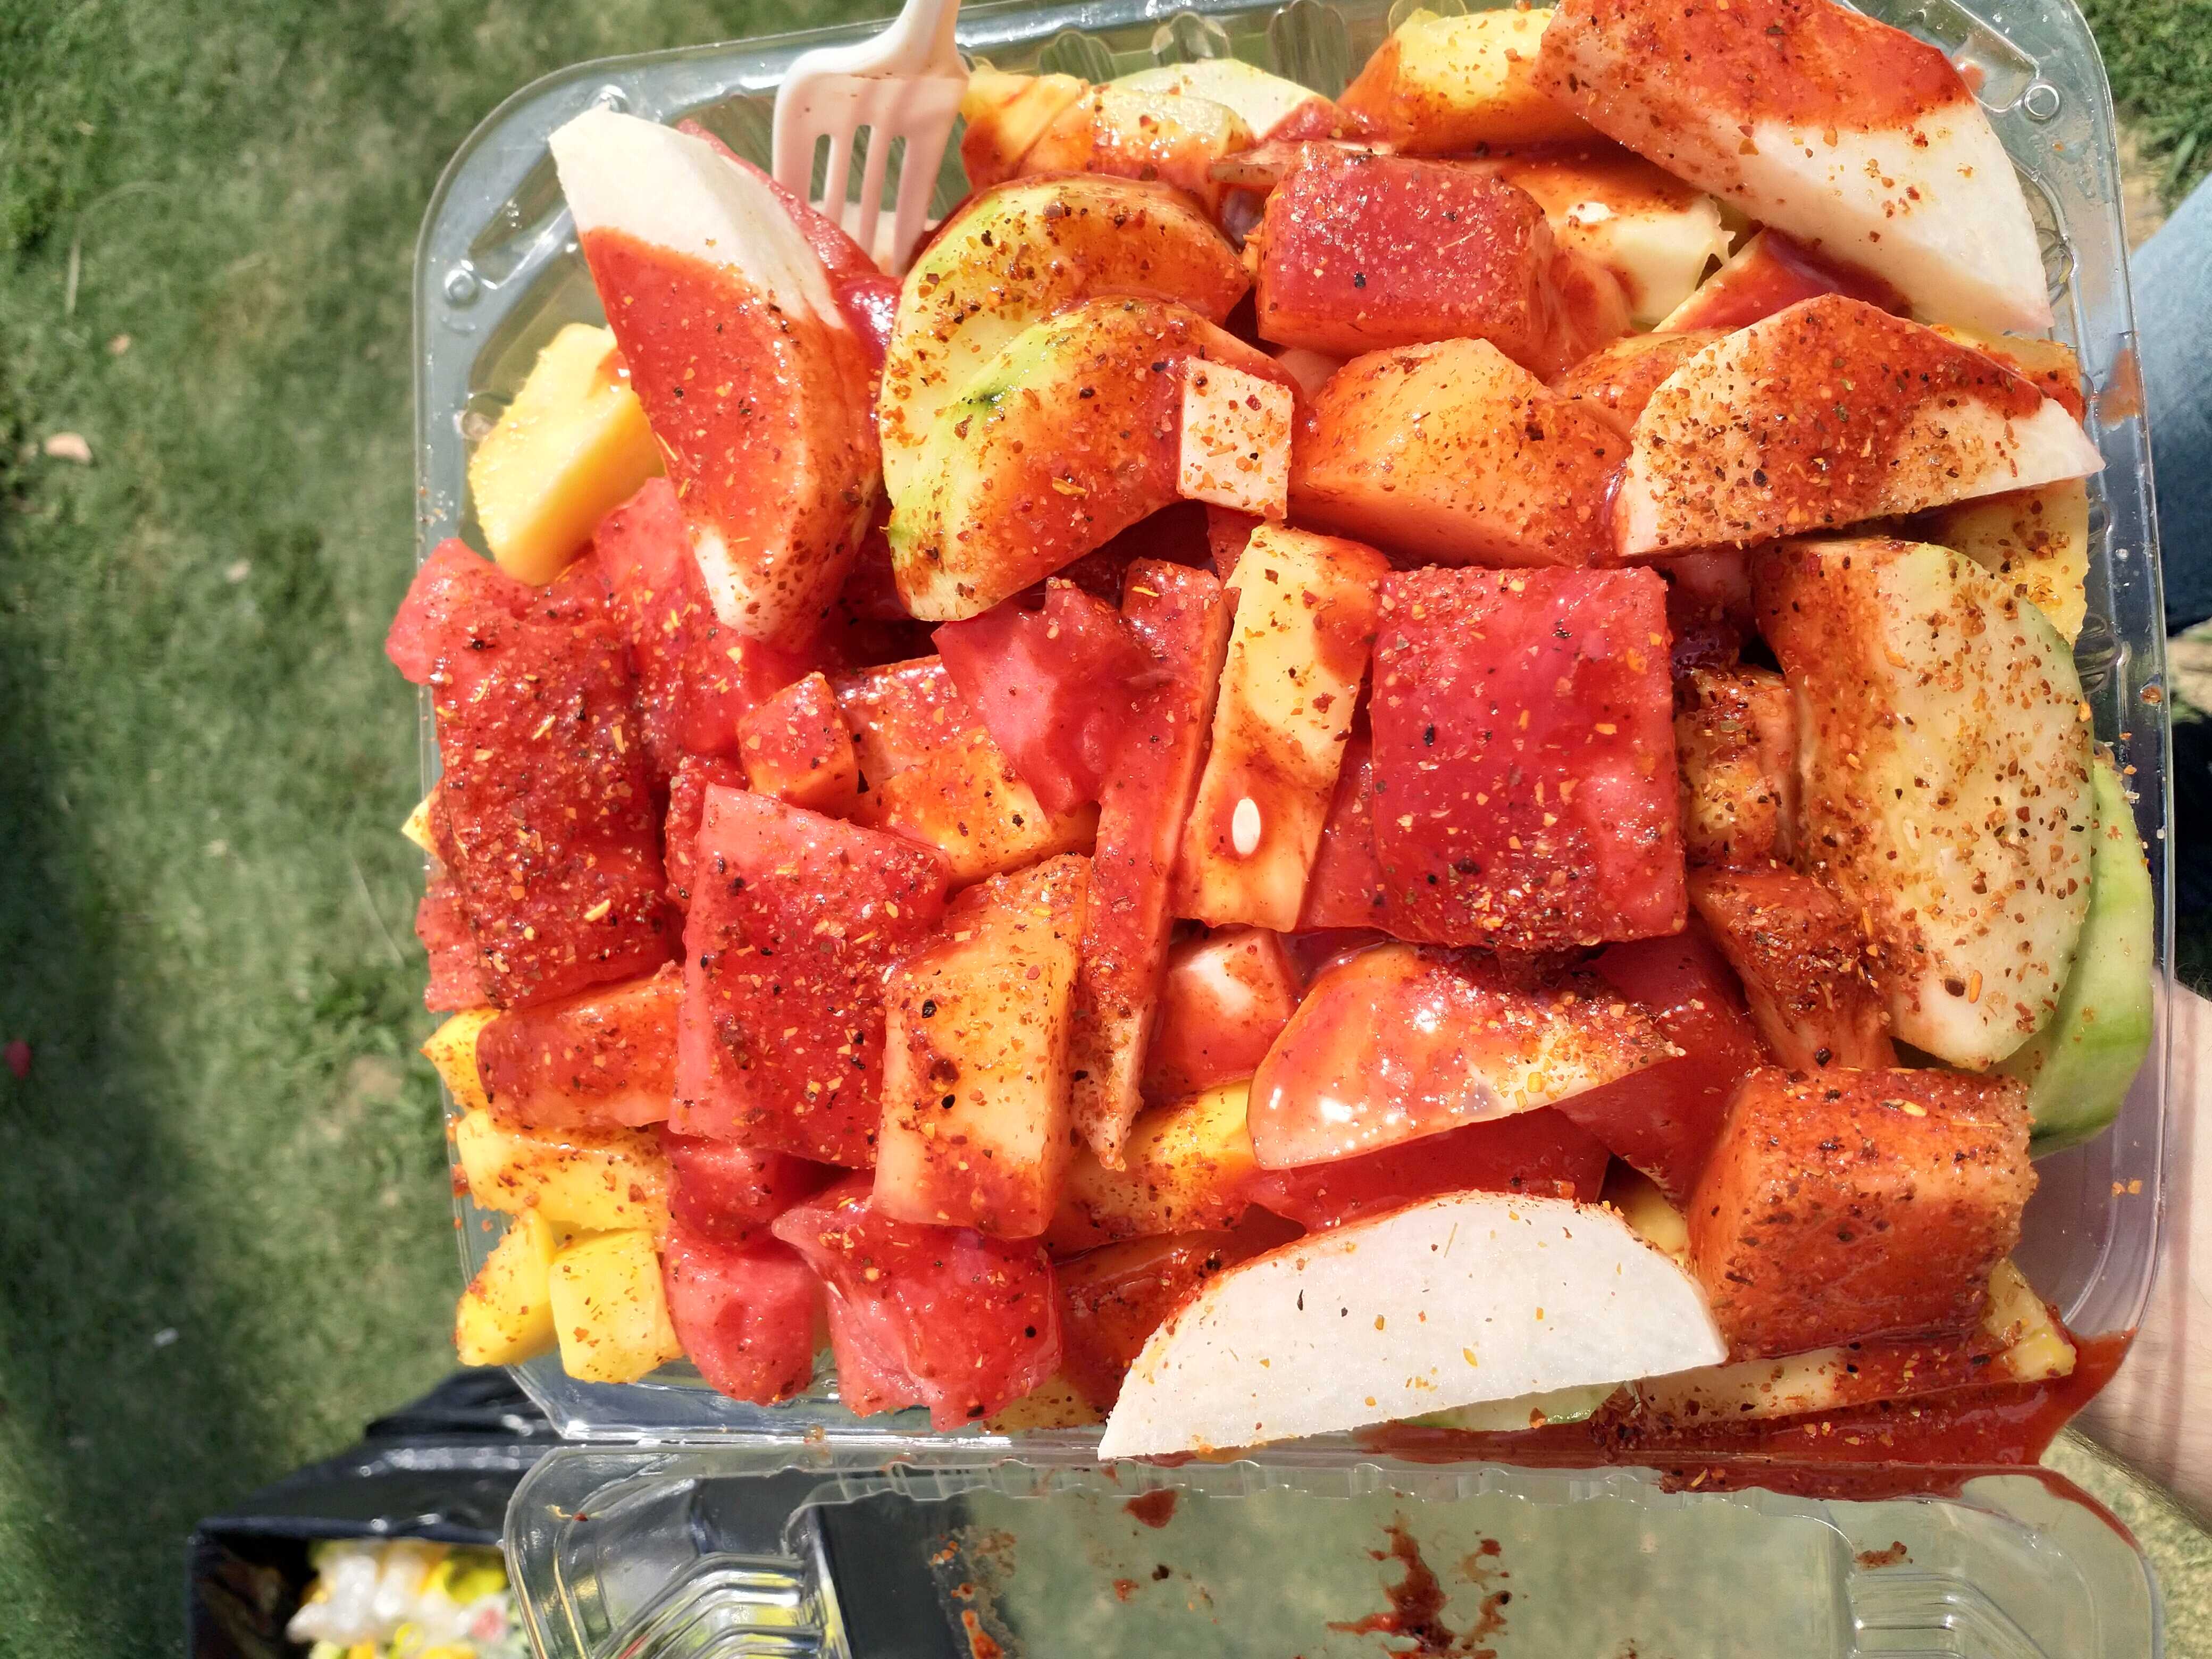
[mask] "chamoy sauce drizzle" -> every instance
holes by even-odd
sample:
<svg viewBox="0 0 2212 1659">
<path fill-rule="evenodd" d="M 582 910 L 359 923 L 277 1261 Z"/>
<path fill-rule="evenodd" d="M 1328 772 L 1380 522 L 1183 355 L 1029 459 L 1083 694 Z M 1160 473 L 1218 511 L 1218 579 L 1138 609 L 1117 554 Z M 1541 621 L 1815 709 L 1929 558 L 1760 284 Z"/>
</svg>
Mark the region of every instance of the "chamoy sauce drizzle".
<svg viewBox="0 0 2212 1659">
<path fill-rule="evenodd" d="M 1656 1469 L 1670 1490 L 1726 1491 L 1755 1487 L 1808 1497 L 1858 1500 L 1954 1493 L 1978 1474 L 2032 1469 L 2060 1430 L 2109 1381 L 2126 1352 L 2132 1332 L 2077 1340 L 2077 1359 L 2070 1376 L 2037 1382 L 2005 1384 L 1753 1423 L 1655 1425 L 1632 1412 L 1607 1407 L 1584 1422 L 1510 1433 L 1469 1433 L 1398 1424 L 1361 1435 L 1364 1449 L 1419 1462 L 1492 1461 L 1534 1468 L 1644 1467 Z"/>
</svg>

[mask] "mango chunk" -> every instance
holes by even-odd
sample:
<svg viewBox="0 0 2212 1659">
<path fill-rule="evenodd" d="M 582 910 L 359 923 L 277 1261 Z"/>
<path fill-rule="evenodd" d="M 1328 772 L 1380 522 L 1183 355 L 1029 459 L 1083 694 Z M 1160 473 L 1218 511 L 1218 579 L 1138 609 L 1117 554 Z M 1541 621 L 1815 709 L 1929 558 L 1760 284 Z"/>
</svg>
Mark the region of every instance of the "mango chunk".
<svg viewBox="0 0 2212 1659">
<path fill-rule="evenodd" d="M 660 454 L 641 405 L 627 379 L 614 372 L 615 337 L 610 330 L 578 324 L 566 326 L 544 347 L 515 398 L 469 460 L 469 483 L 479 524 L 495 562 L 507 573 L 533 586 L 549 583 L 585 547 L 599 521 L 662 470 Z"/>
</svg>

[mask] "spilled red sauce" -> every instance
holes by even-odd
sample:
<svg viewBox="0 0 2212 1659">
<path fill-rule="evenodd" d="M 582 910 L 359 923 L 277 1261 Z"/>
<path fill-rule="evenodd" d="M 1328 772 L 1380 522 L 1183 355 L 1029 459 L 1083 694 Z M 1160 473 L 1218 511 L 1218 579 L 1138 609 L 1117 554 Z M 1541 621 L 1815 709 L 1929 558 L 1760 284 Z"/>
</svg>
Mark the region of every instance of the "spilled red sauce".
<svg viewBox="0 0 2212 1659">
<path fill-rule="evenodd" d="M 962 1609 L 961 1619 L 963 1632 L 967 1638 L 972 1659 L 1004 1659 L 1005 1650 L 982 1626 L 980 1618 L 973 1609 Z"/>
<path fill-rule="evenodd" d="M 1175 1488 L 1158 1488 L 1129 1498 L 1123 1506 L 1127 1513 L 1147 1527 L 1157 1528 L 1164 1528 L 1173 1517 L 1180 1492 Z"/>
<path fill-rule="evenodd" d="M 1394 1646 L 1387 1650 L 1399 1656 L 1431 1656 L 1434 1659 L 1495 1659 L 1495 1649 L 1476 1645 L 1503 1632 L 1511 1591 L 1494 1589 L 1485 1595 L 1475 1623 L 1464 1632 L 1455 1631 L 1443 1618 L 1448 1595 L 1401 1516 L 1386 1528 L 1389 1548 L 1369 1553 L 1377 1561 L 1395 1559 L 1403 1565 L 1404 1573 L 1395 1585 L 1384 1587 L 1390 1608 L 1351 1621 L 1330 1621 L 1329 1629 L 1350 1634 L 1377 1634 L 1412 1640 L 1413 1647 Z M 1510 1575 L 1491 1563 L 1501 1553 L 1498 1540 L 1486 1538 L 1462 1565 L 1462 1572 L 1480 1586 Z"/>
</svg>

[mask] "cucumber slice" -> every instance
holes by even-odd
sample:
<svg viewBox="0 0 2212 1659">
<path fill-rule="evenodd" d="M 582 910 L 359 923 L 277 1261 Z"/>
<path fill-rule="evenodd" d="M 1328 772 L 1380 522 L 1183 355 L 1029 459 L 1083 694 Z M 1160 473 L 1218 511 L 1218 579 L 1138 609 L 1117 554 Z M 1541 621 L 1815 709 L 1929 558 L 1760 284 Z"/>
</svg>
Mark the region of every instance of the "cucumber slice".
<svg viewBox="0 0 2212 1659">
<path fill-rule="evenodd" d="M 2052 1018 L 2030 1041 L 1996 1068 L 2029 1083 L 2033 1151 L 2039 1157 L 2088 1139 L 2112 1121 L 2149 1049 L 2154 1022 L 2153 961 L 2154 891 L 2124 786 L 2113 767 L 2100 756 L 2093 769 L 2095 816 L 2090 863 L 2091 896 L 2075 959 Z"/>
<path fill-rule="evenodd" d="M 1617 1383 L 1600 1383 L 1555 1389 L 1420 1414 L 1405 1420 L 1415 1425 L 1469 1432 L 1503 1433 L 1586 1420 L 1620 1388 Z"/>
</svg>

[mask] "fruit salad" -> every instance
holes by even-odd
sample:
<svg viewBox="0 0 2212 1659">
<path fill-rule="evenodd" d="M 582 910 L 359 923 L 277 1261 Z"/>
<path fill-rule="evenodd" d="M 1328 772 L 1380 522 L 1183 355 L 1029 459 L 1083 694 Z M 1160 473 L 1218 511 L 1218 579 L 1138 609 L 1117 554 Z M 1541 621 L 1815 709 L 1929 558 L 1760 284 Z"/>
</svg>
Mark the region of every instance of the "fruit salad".
<svg viewBox="0 0 2212 1659">
<path fill-rule="evenodd" d="M 1103 84 L 975 68 L 963 109 L 969 195 L 914 248 L 866 250 L 705 130 L 593 108 L 554 134 L 550 152 L 606 321 L 560 331 L 470 462 L 477 545 L 447 540 L 422 562 L 386 648 L 434 708 L 441 775 L 404 830 L 428 855 L 419 919 L 459 1181 L 507 1226 L 458 1305 L 461 1357 L 629 1383 L 680 1360 L 732 1399 L 768 1407 L 814 1389 L 825 1346 L 852 1413 L 924 1408 L 938 1430 L 1103 1424 L 1102 1455 L 1163 1456 L 1394 1424 L 1486 1436 L 1583 1422 L 1598 1441 L 2026 1396 L 2083 1364 L 2083 1348 L 2014 1263 L 2037 1160 L 2110 1122 L 2150 1046 L 2154 899 L 2124 770 L 2097 740 L 2070 647 L 2086 617 L 2094 444 L 2019 179 L 1965 80 L 1936 48 L 1827 0 L 1565 0 L 1557 8 L 1407 16 L 1336 99 L 1227 58 L 1149 70 Z"/>
</svg>

